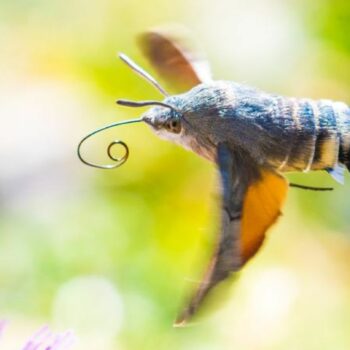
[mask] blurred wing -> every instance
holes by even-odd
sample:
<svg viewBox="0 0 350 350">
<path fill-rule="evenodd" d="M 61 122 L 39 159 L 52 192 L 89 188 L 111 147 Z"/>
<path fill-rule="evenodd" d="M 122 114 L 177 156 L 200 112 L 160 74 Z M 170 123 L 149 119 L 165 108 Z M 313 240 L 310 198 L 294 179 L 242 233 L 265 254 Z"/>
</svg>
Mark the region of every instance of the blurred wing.
<svg viewBox="0 0 350 350">
<path fill-rule="evenodd" d="M 211 75 L 209 66 L 206 60 L 200 57 L 197 51 L 192 49 L 193 45 L 189 44 L 186 36 L 178 30 L 169 28 L 168 30 L 162 29 L 151 30 L 144 33 L 139 37 L 139 42 L 143 52 L 160 76 L 170 84 L 183 90 L 187 90 L 201 83 L 211 81 Z"/>
<path fill-rule="evenodd" d="M 276 222 L 281 213 L 281 207 L 283 206 L 287 193 L 288 187 L 288 183 L 284 177 L 275 173 L 268 171 L 262 171 L 260 180 L 250 186 L 247 191 L 243 205 L 243 213 L 241 221 L 241 251 L 242 263 L 245 264 L 257 252 L 264 240 L 267 229 Z"/>
<path fill-rule="evenodd" d="M 281 176 L 270 171 L 260 170 L 252 161 L 248 155 L 241 152 L 233 152 L 224 145 L 220 145 L 218 151 L 218 164 L 220 172 L 223 191 L 223 202 L 221 228 L 218 245 L 205 276 L 188 305 L 177 320 L 175 325 L 184 325 L 196 312 L 208 293 L 220 282 L 225 279 L 233 272 L 237 272 L 259 249 L 265 237 L 266 231 L 276 220 L 281 213 L 280 211 L 286 196 L 288 185 L 287 181 Z"/>
</svg>

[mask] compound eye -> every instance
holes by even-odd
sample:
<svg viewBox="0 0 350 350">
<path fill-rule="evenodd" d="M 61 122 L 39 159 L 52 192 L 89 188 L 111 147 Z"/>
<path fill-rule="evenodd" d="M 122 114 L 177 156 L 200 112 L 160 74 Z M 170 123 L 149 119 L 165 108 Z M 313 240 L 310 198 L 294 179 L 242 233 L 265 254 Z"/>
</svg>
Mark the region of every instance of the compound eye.
<svg viewBox="0 0 350 350">
<path fill-rule="evenodd" d="M 174 133 L 180 133 L 181 131 L 181 122 L 177 119 L 172 119 L 168 121 L 165 126 L 167 130 L 168 131 Z"/>
</svg>

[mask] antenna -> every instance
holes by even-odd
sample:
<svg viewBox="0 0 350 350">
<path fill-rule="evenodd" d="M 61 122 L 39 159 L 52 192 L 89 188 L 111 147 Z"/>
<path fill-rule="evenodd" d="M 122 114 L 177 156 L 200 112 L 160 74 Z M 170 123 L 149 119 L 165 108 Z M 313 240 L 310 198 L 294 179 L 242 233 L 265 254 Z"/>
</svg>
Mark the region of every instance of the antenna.
<svg viewBox="0 0 350 350">
<path fill-rule="evenodd" d="M 153 77 L 138 65 L 126 55 L 122 53 L 119 53 L 119 58 L 125 63 L 134 71 L 155 87 L 163 96 L 168 97 L 169 95 Z"/>
<path fill-rule="evenodd" d="M 123 106 L 132 107 L 139 107 L 150 106 L 154 105 L 163 107 L 168 108 L 175 111 L 175 112 L 180 113 L 177 109 L 169 104 L 163 102 L 150 100 L 151 101 L 134 101 L 122 99 L 119 99 L 115 102 L 118 104 Z"/>
</svg>

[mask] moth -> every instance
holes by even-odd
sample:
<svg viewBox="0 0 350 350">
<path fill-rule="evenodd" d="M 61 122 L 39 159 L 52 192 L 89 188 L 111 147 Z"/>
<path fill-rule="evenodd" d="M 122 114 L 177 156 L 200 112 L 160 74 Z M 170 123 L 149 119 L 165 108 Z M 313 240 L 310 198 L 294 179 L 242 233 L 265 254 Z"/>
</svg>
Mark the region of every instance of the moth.
<svg viewBox="0 0 350 350">
<path fill-rule="evenodd" d="M 80 153 L 80 146 L 87 138 L 107 128 L 126 123 L 145 122 L 161 137 L 183 146 L 217 165 L 221 186 L 221 222 L 215 250 L 203 279 L 176 321 L 176 325 L 183 325 L 194 315 L 212 289 L 219 283 L 240 270 L 255 255 L 262 245 L 267 231 L 277 220 L 286 197 L 289 185 L 283 173 L 292 171 L 307 172 L 313 170 L 325 170 L 339 182 L 343 183 L 345 169 L 350 170 L 350 109 L 345 103 L 328 100 L 297 99 L 267 93 L 245 85 L 230 81 L 216 81 L 212 79 L 208 63 L 168 32 L 160 30 L 153 30 L 142 34 L 140 41 L 142 50 L 160 76 L 186 91 L 176 95 L 168 95 L 156 80 L 125 56 L 121 55 L 121 59 L 155 86 L 165 97 L 162 102 L 154 101 L 133 102 L 126 100 L 117 100 L 119 104 L 134 107 L 152 105 L 140 118 L 107 126 L 95 131 L 84 138 L 79 145 L 78 154 L 81 160 L 90 165 L 102 167 L 84 160 Z M 109 156 L 121 164 L 127 159 L 129 152 L 125 142 L 115 141 L 108 148 Z M 111 147 L 116 144 L 123 145 L 127 153 L 121 158 L 112 157 Z M 301 188 L 316 189 L 304 186 L 293 185 Z M 111 168 L 116 166 L 101 166 Z"/>
</svg>

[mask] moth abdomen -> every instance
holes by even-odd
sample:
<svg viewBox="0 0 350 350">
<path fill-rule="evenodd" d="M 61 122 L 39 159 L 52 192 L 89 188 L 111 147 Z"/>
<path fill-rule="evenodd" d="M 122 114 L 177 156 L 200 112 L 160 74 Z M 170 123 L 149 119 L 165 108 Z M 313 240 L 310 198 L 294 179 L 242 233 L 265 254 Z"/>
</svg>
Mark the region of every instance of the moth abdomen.
<svg viewBox="0 0 350 350">
<path fill-rule="evenodd" d="M 333 102 L 328 100 L 292 99 L 285 98 L 283 104 L 283 108 L 279 107 L 279 118 L 283 117 L 291 123 L 289 135 L 290 144 L 286 150 L 286 155 L 285 159 L 280 166 L 280 171 L 303 171 L 327 169 L 335 167 L 340 162 L 350 168 L 350 108 L 343 103 Z"/>
<path fill-rule="evenodd" d="M 337 123 L 337 129 L 340 136 L 339 139 L 339 151 L 338 158 L 339 162 L 345 165 L 350 172 L 350 108 L 345 103 L 339 102 L 333 102 L 333 108 L 335 112 Z"/>
<path fill-rule="evenodd" d="M 289 144 L 285 151 L 285 157 L 279 168 L 282 171 L 307 171 L 311 166 L 314 154 L 317 133 L 316 132 L 316 125 L 314 115 L 315 115 L 314 108 L 312 101 L 304 99 L 285 98 L 283 102 L 284 108 L 280 110 L 280 118 L 287 119 L 290 125 L 288 132 L 289 138 L 288 136 Z"/>
<path fill-rule="evenodd" d="M 341 132 L 339 130 L 337 118 L 337 114 L 332 101 L 324 100 L 316 101 L 315 109 L 316 133 L 316 138 L 314 154 L 311 169 L 316 170 L 328 168 L 333 168 L 337 165 L 339 158 L 339 153 Z"/>
</svg>

